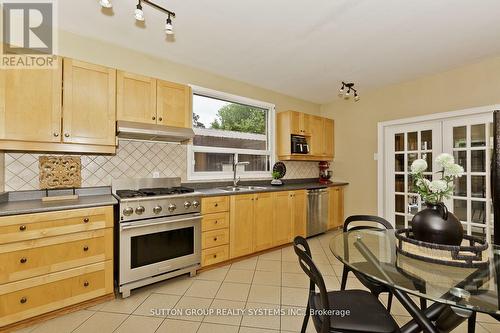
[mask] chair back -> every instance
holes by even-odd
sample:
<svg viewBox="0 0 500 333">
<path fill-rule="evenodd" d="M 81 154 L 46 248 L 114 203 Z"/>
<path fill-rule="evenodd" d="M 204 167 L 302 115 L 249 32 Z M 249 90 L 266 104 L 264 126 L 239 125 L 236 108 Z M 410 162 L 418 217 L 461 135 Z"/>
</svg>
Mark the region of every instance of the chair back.
<svg viewBox="0 0 500 333">
<path fill-rule="evenodd" d="M 310 248 L 305 238 L 298 236 L 294 238 L 294 250 L 298 257 L 299 264 L 302 269 L 310 279 L 309 300 L 309 304 L 314 301 L 314 306 L 311 306 L 312 309 L 321 310 L 329 310 L 330 308 L 326 286 L 322 275 L 312 260 Z M 317 323 L 318 315 L 312 315 L 316 327 L 320 328 L 320 332 L 328 332 L 330 327 L 330 316 L 328 315 L 328 311 L 322 311 L 320 316 L 319 314 L 320 321 Z M 317 286 L 319 290 L 319 294 L 320 304 L 316 304 L 315 299 Z"/>
<path fill-rule="evenodd" d="M 371 229 L 382 229 L 376 224 L 382 225 L 386 229 L 394 229 L 392 225 L 385 219 L 381 217 L 369 215 L 352 215 L 347 218 L 344 223 L 343 230 L 345 232 L 350 230 Z M 357 225 L 349 227 L 349 225 L 354 222 L 369 222 L 362 225 Z"/>
</svg>

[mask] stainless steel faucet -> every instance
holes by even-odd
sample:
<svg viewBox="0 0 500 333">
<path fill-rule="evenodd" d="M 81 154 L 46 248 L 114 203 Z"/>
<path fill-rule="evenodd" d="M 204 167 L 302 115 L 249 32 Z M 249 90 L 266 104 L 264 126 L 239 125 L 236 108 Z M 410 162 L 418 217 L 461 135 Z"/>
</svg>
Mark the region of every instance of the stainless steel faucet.
<svg viewBox="0 0 500 333">
<path fill-rule="evenodd" d="M 233 186 L 236 187 L 238 186 L 238 182 L 240 181 L 240 178 L 237 178 L 237 166 L 240 165 L 248 165 L 251 163 L 247 161 L 245 162 L 237 162 L 233 164 Z"/>
</svg>

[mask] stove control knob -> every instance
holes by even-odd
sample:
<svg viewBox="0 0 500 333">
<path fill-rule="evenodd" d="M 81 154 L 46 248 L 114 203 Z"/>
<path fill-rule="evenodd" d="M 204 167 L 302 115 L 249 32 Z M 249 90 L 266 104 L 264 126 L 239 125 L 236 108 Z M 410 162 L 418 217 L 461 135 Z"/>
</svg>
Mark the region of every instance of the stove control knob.
<svg viewBox="0 0 500 333">
<path fill-rule="evenodd" d="M 153 212 L 156 214 L 158 214 L 162 211 L 162 207 L 158 205 L 153 208 Z"/>
<path fill-rule="evenodd" d="M 132 207 L 127 207 L 123 209 L 123 213 L 125 216 L 129 216 L 133 214 L 134 210 Z"/>
<path fill-rule="evenodd" d="M 140 215 L 144 213 L 145 212 L 145 208 L 142 206 L 138 206 L 135 210 L 136 214 Z"/>
<path fill-rule="evenodd" d="M 189 209 L 191 206 L 192 205 L 191 202 L 187 201 L 183 203 L 185 204 L 184 205 L 185 209 Z"/>
<path fill-rule="evenodd" d="M 192 206 L 196 208 L 198 208 L 200 204 L 199 203 L 199 202 L 195 200 L 195 201 L 192 202 Z"/>
<path fill-rule="evenodd" d="M 172 212 L 177 208 L 175 204 L 170 204 L 168 207 L 169 212 Z"/>
</svg>

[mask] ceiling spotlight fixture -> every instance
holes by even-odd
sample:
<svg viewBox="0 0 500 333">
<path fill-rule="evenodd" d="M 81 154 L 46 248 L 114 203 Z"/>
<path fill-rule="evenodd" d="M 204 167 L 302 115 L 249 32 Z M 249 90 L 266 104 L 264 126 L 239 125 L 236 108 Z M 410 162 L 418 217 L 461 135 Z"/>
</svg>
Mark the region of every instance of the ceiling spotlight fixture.
<svg viewBox="0 0 500 333">
<path fill-rule="evenodd" d="M 165 33 L 168 35 L 172 35 L 174 33 L 173 30 L 172 22 L 170 17 L 170 13 L 169 12 L 168 17 L 166 20 L 165 29 Z"/>
<path fill-rule="evenodd" d="M 173 18 L 177 17 L 175 13 L 169 10 L 168 10 L 161 6 L 148 0 L 139 0 L 134 11 L 134 16 L 137 21 L 145 21 L 144 11 L 143 13 L 142 2 L 168 15 L 165 26 L 165 33 L 171 36 L 174 32 L 173 31 L 172 17 Z M 99 0 L 100 5 L 104 8 L 112 8 L 111 0 Z"/>
<path fill-rule="evenodd" d="M 100 0 L 99 3 L 100 3 L 101 7 L 106 8 L 112 8 L 112 4 L 110 0 Z"/>
<path fill-rule="evenodd" d="M 354 101 L 356 102 L 360 100 L 359 94 L 358 94 L 356 89 L 354 87 L 354 83 L 348 83 L 342 82 L 342 86 L 339 91 L 339 97 L 343 98 L 346 100 L 350 99 L 351 90 L 354 94 Z M 347 92 L 346 90 L 347 88 Z"/>
<path fill-rule="evenodd" d="M 144 13 L 142 9 L 141 0 L 139 0 L 139 1 L 134 12 L 135 19 L 138 21 L 144 21 Z"/>
</svg>

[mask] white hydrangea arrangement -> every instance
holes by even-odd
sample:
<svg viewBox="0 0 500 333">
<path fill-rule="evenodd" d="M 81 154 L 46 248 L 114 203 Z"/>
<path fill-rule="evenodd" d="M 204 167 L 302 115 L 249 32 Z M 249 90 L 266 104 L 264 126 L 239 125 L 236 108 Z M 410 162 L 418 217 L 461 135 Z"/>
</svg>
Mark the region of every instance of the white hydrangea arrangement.
<svg viewBox="0 0 500 333">
<path fill-rule="evenodd" d="M 441 174 L 441 179 L 431 181 L 424 177 L 424 173 L 427 169 L 428 166 L 426 161 L 422 159 L 418 159 L 413 162 L 411 166 L 411 174 L 413 175 L 414 183 L 417 192 L 426 203 L 436 204 L 442 202 L 452 196 L 454 184 L 453 185 L 454 179 L 462 176 L 465 170 L 460 165 L 456 164 L 453 156 L 444 152 L 436 158 L 436 164 L 441 170 L 437 172 Z"/>
</svg>

